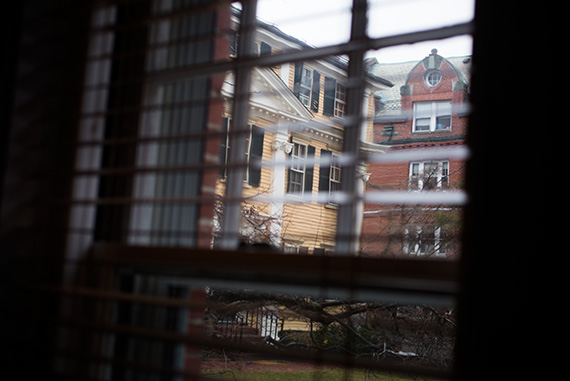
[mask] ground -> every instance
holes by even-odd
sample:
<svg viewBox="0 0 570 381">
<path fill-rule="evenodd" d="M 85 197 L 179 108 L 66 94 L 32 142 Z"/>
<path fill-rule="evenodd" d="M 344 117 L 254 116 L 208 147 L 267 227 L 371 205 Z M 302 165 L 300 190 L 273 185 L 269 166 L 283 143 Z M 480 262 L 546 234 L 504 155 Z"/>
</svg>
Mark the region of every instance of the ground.
<svg viewBox="0 0 570 381">
<path fill-rule="evenodd" d="M 205 370 L 222 369 L 244 371 L 271 371 L 282 372 L 299 371 L 325 369 L 344 369 L 340 366 L 336 366 L 328 364 L 317 365 L 311 362 L 292 361 L 265 359 L 239 360 L 239 361 L 221 358 L 215 358 L 202 361 L 202 369 Z"/>
<path fill-rule="evenodd" d="M 347 370 L 341 366 L 336 366 L 332 364 L 322 364 L 318 365 L 310 362 L 280 360 L 265 358 L 240 358 L 239 356 L 227 357 L 216 356 L 204 359 L 202 363 L 202 373 L 205 379 L 213 379 L 241 381 L 311 381 L 315 380 L 338 381 L 410 381 L 414 380 L 431 381 L 443 381 L 441 379 L 398 374 L 387 372 L 364 370 Z"/>
</svg>

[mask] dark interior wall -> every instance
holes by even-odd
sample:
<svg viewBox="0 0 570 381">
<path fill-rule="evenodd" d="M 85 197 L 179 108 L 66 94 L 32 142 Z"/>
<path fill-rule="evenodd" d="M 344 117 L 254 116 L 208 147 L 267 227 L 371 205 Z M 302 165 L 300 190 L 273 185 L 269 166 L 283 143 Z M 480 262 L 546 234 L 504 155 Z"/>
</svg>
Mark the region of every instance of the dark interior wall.
<svg viewBox="0 0 570 381">
<path fill-rule="evenodd" d="M 5 364 L 27 374 L 36 370 L 40 373 L 47 368 L 55 332 L 43 317 L 53 315 L 57 310 L 57 303 L 52 299 L 28 292 L 28 285 L 58 282 L 61 270 L 60 261 L 64 253 L 68 209 L 66 203 L 69 198 L 71 173 L 74 160 L 73 143 L 76 135 L 81 99 L 88 31 L 90 23 L 90 1 L 59 0 L 55 1 L 27 0 L 5 3 L 2 15 L 2 40 L 8 52 L 2 61 L 2 130 L 1 134 L 2 196 L 0 224 L 0 277 L 3 306 L 11 306 L 1 314 L 2 341 Z"/>
<path fill-rule="evenodd" d="M 467 168 L 466 186 L 471 200 L 466 208 L 462 265 L 462 292 L 459 307 L 460 316 L 457 349 L 458 379 L 465 380 L 528 378 L 532 371 L 540 367 L 538 358 L 541 336 L 537 318 L 542 313 L 539 300 L 532 297 L 536 294 L 541 264 L 556 253 L 546 203 L 557 201 L 547 194 L 553 180 L 553 149 L 540 143 L 553 126 L 548 122 L 547 102 L 539 94 L 549 94 L 552 54 L 545 51 L 535 58 L 530 58 L 549 37 L 549 2 L 535 3 L 529 6 L 510 1 L 502 2 L 477 0 L 472 81 L 472 113 L 469 123 L 468 143 L 472 153 Z M 520 361 L 522 352 L 530 351 L 526 361 Z M 535 74 L 536 82 L 527 76 L 530 72 Z"/>
</svg>

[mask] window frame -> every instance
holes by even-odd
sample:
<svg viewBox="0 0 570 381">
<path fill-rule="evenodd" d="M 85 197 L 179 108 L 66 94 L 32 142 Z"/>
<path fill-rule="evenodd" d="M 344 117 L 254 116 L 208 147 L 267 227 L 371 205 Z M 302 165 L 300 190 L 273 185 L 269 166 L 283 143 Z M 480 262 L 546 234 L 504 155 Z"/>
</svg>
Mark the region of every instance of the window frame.
<svg viewBox="0 0 570 381">
<path fill-rule="evenodd" d="M 249 172 L 250 156 L 252 140 L 253 128 L 253 124 L 248 124 L 249 133 L 245 136 L 245 150 L 244 154 L 246 158 L 245 163 L 246 166 L 243 175 L 243 182 L 248 184 L 249 180 Z M 224 137 L 225 141 L 223 148 L 225 150 L 224 154 L 224 158 L 223 167 L 223 173 L 222 178 L 225 179 L 227 178 L 228 164 L 228 160 L 231 147 L 230 146 L 230 134 L 232 122 L 232 118 L 227 118 L 226 132 Z"/>
<path fill-rule="evenodd" d="M 427 228 L 418 225 L 414 225 L 405 229 L 404 241 L 403 243 L 402 252 L 407 255 L 418 256 L 441 257 L 445 257 L 446 251 L 445 237 L 442 237 L 442 228 L 439 226 L 433 226 L 433 238 L 431 232 L 429 237 L 425 236 L 423 230 Z M 430 248 L 426 251 L 426 245 Z"/>
<path fill-rule="evenodd" d="M 48 282 L 58 285 L 62 277 L 53 265 L 57 260 L 73 261 L 78 258 L 64 252 L 70 229 L 89 228 L 62 223 L 54 206 L 77 207 L 76 199 L 53 199 L 52 195 L 67 195 L 74 181 L 72 159 L 76 118 L 45 117 L 45 110 L 52 110 L 54 104 L 63 104 L 75 115 L 80 113 L 81 75 L 85 60 L 83 48 L 75 43 L 87 40 L 90 5 L 82 4 L 61 13 L 59 2 L 44 6 L 48 11 L 24 23 L 19 15 L 26 7 L 14 1 L 8 5 L 8 50 L 16 54 L 7 54 L 8 78 L 18 78 L 18 62 L 33 54 L 39 43 L 46 52 L 65 52 L 64 56 L 57 54 L 43 54 L 28 62 L 30 73 L 58 79 L 64 92 L 50 90 L 43 81 L 17 81 L 5 91 L 10 97 L 20 93 L 46 94 L 50 96 L 30 98 L 28 107 L 7 107 L 5 118 L 15 120 L 7 129 L 16 137 L 34 132 L 38 144 L 21 145 L 18 139 L 5 139 L 2 149 L 6 153 L 4 203 L 10 206 L 10 213 L 4 213 L 3 226 L 8 246 L 14 248 L 4 253 L 13 275 L 6 280 L 15 287 L 14 302 L 24 310 L 2 315 L 6 326 L 17 324 L 6 338 L 6 347 L 11 348 L 7 372 L 25 369 L 38 376 L 54 372 L 53 362 L 71 361 L 69 368 L 80 368 L 80 378 L 93 368 L 75 366 L 78 357 L 91 366 L 104 360 L 112 362 L 114 358 L 92 357 L 87 345 L 70 347 L 62 353 L 59 331 L 51 323 L 67 324 L 65 330 L 79 325 L 84 343 L 89 343 L 90 325 L 80 325 L 91 316 L 82 315 L 78 322 L 60 314 L 55 308 L 62 303 L 46 302 L 46 287 L 36 288 Z M 497 82 L 517 94 L 528 85 L 517 75 L 506 75 L 497 69 L 497 57 L 517 58 L 531 39 L 546 40 L 550 31 L 548 13 L 551 4 L 544 2 L 532 7 L 514 7 L 490 1 L 477 1 L 475 22 L 463 23 L 464 33 L 476 33 L 474 48 L 477 66 L 472 95 L 474 117 L 470 120 L 469 143 L 471 154 L 466 187 L 470 196 L 466 218 L 464 262 L 459 276 L 461 283 L 456 371 L 456 379 L 483 379 L 491 368 L 499 375 L 513 378 L 529 373 L 529 367 L 509 364 L 500 351 L 490 351 L 479 343 L 491 342 L 499 330 L 503 341 L 513 347 L 529 344 L 529 338 L 520 334 L 519 326 L 536 323 L 535 314 L 520 312 L 529 310 L 535 275 L 533 266 L 537 250 L 543 249 L 550 223 L 529 227 L 528 220 L 544 220 L 543 208 L 526 208 L 523 215 L 517 204 L 506 208 L 499 202 L 512 191 L 504 175 L 497 175 L 490 181 L 496 158 L 500 157 L 509 141 L 522 154 L 525 144 L 513 144 L 513 132 L 498 128 L 507 124 L 524 126 L 527 114 L 507 111 L 517 110 L 518 97 L 493 97 Z M 497 222 L 487 217 L 501 207 L 505 213 L 520 223 L 515 227 L 528 234 L 527 240 L 514 240 L 498 236 L 492 248 L 480 237 L 490 232 L 501 232 Z M 384 47 L 411 42 L 411 35 L 401 35 L 370 42 L 375 46 Z M 83 297 L 82 303 L 89 301 L 77 286 L 57 293 L 57 301 Z M 439 38 L 448 32 L 430 30 L 414 34 L 413 40 Z M 552 158 L 553 149 L 539 147 L 534 167 Z M 19 160 L 29 154 L 38 157 L 51 159 L 72 158 L 61 161 L 61 165 L 41 166 L 46 160 Z M 40 192 L 19 192 L 23 183 L 41 180 Z M 36 218 L 15 218 L 23 208 L 26 216 L 35 214 L 49 216 L 49 225 Z M 540 200 L 548 188 L 532 185 L 528 192 Z M 30 350 L 41 354 L 33 369 L 29 369 Z M 157 249 L 147 256 L 149 260 L 171 253 Z M 145 248 L 138 248 L 132 260 L 140 263 Z M 20 292 L 21 284 L 10 279 L 30 279 L 24 292 Z M 95 290 L 97 298 L 109 298 L 104 289 Z M 500 253 L 517 251 L 517 261 Z M 176 268 L 181 262 L 165 262 L 160 266 Z M 30 126 L 26 123 L 30 118 L 47 122 Z M 138 296 L 124 293 L 119 297 L 132 300 Z M 520 318 L 519 324 L 510 324 L 511 315 Z M 190 259 L 187 250 L 180 253 L 180 258 Z M 178 340 L 188 343 L 192 338 L 179 336 Z M 211 263 L 207 269 L 218 269 L 218 263 Z M 53 143 L 54 134 L 65 138 Z M 488 139 L 489 128 L 494 131 L 493 139 Z M 531 21 L 541 27 L 527 28 Z M 90 205 L 95 203 L 85 198 L 81 202 Z M 507 110 L 497 117 L 497 108 Z M 522 174 L 530 170 L 526 167 L 516 172 Z M 22 329 L 37 335 L 22 335 Z M 496 310 L 504 311 L 500 315 L 488 313 Z M 29 257 L 36 266 L 27 266 Z M 539 371 L 535 362 L 530 371 Z M 495 187 L 485 187 L 484 183 L 493 183 Z M 112 328 L 99 325 L 97 330 Z M 519 66 L 514 72 L 524 74 Z M 343 268 L 366 268 L 356 265 Z M 327 354 L 318 360 L 327 361 Z M 46 340 L 31 340 L 39 336 Z M 358 358 L 351 366 L 360 364 Z M 381 277 L 374 271 L 373 278 Z M 48 29 L 57 32 L 45 34 Z M 335 257 L 326 259 L 334 263 Z M 45 26 L 60 26 L 54 29 Z"/>
<path fill-rule="evenodd" d="M 342 169 L 338 161 L 340 156 L 336 154 L 332 153 L 331 158 L 331 163 L 329 169 L 329 196 L 331 196 L 332 192 L 341 191 L 341 177 Z M 329 201 L 329 204 L 333 204 L 333 203 Z M 333 178 L 338 176 L 338 179 Z"/>
<path fill-rule="evenodd" d="M 451 100 L 439 100 L 435 101 L 429 101 L 413 102 L 413 118 L 412 132 L 415 133 L 452 132 L 452 106 L 453 104 Z M 437 124 L 438 119 L 443 117 L 449 117 L 449 127 L 445 128 L 437 128 L 438 122 Z M 419 115 L 418 107 L 430 104 L 430 108 L 429 117 L 424 115 Z M 429 119 L 428 129 L 418 129 L 418 120 Z M 438 108 L 438 104 L 449 104 L 449 114 L 445 113 L 439 113 Z"/>
<path fill-rule="evenodd" d="M 442 75 L 440 71 L 438 70 L 432 70 L 427 72 L 424 79 L 427 86 L 431 88 L 433 88 L 437 86 L 441 83 L 442 77 Z M 438 74 L 437 82 L 433 83 L 431 78 L 433 74 Z"/>
<path fill-rule="evenodd" d="M 311 106 L 312 93 L 313 73 L 314 72 L 312 69 L 308 68 L 303 65 L 301 72 L 301 76 L 299 82 L 299 101 L 305 105 L 305 107 L 310 108 Z M 307 72 L 311 75 L 306 75 Z M 308 82 L 308 85 L 303 82 Z M 309 92 L 306 94 L 303 92 Z"/>
<path fill-rule="evenodd" d="M 449 188 L 449 160 L 429 160 L 425 161 L 415 161 L 409 163 L 408 185 L 408 189 L 414 191 L 424 191 L 436 189 L 437 190 L 444 190 Z M 426 180 L 424 176 L 426 175 L 426 166 L 429 167 L 435 164 L 436 166 L 434 173 L 435 178 L 429 180 L 435 180 L 435 188 L 426 188 Z M 415 168 L 417 168 L 417 173 L 415 169 Z"/>
<path fill-rule="evenodd" d="M 354 99 L 347 94 L 347 100 L 346 104 L 347 108 L 347 114 L 356 116 L 360 113 L 360 109 L 356 111 L 354 107 L 349 107 L 353 102 L 352 106 L 358 103 L 358 98 L 362 99 L 362 94 L 360 94 L 358 90 L 358 86 L 362 86 L 362 84 L 356 84 L 355 88 L 347 89 L 347 90 L 351 91 L 354 96 Z M 355 168 L 350 169 L 355 165 L 347 165 L 347 171 L 343 170 L 342 175 L 343 178 L 352 179 L 354 178 Z M 363 58 L 363 49 L 358 50 L 357 49 L 350 51 L 352 60 L 358 61 Z M 360 12 L 353 12 L 353 25 L 360 25 L 360 30 L 365 23 L 359 23 L 354 21 L 366 16 L 361 15 Z M 355 77 L 355 74 L 362 69 L 358 69 L 358 64 L 357 66 L 352 68 L 349 65 L 348 76 L 351 77 Z M 301 195 L 304 191 L 304 186 L 307 167 L 305 162 L 303 166 L 303 180 L 300 185 L 301 189 Z M 251 71 L 251 68 L 247 65 L 239 66 L 239 63 L 236 70 L 239 72 L 240 70 L 247 72 Z M 359 135 L 358 130 L 359 126 L 354 122 L 356 128 L 352 129 L 347 129 L 350 135 Z M 244 85 L 244 83 L 248 85 L 248 81 L 245 80 L 240 83 L 236 80 L 236 94 L 240 94 L 239 87 Z M 142 258 L 141 251 L 143 251 L 139 248 L 134 248 L 136 254 L 137 260 Z M 155 253 L 160 252 L 161 247 L 151 247 L 151 251 Z M 216 269 L 218 265 L 215 263 L 209 263 L 207 268 Z M 342 205 L 339 209 L 352 209 L 355 207 L 351 206 Z M 302 282 L 295 276 L 293 276 L 293 283 L 296 284 L 296 282 Z M 305 148 L 304 153 L 304 157 L 306 158 L 308 154 L 308 150 L 309 149 Z M 239 109 L 238 104 L 239 102 L 236 100 L 234 106 L 235 109 Z M 108 252 L 109 246 L 103 246 L 103 250 Z M 165 258 L 161 257 L 159 262 L 162 264 L 166 263 L 166 261 L 162 262 Z M 341 273 L 345 273 L 346 267 L 343 266 L 341 269 Z M 260 58 L 259 62 L 269 62 L 269 59 L 261 60 Z M 338 222 L 342 219 L 340 212 L 339 214 Z M 350 186 L 347 190 L 352 193 L 356 193 L 351 191 Z M 347 136 L 346 140 L 351 140 L 350 136 Z M 347 226 L 353 226 L 354 224 L 349 223 Z M 208 72 L 208 69 L 204 69 L 203 68 L 204 72 Z M 186 73 L 182 73 L 181 69 L 182 76 L 187 75 Z M 336 87 L 335 89 L 335 102 L 336 100 Z M 171 81 L 173 77 L 168 77 Z M 354 147 L 350 147 L 349 149 L 355 149 Z M 236 96 L 237 100 L 241 97 Z M 344 184 L 348 183 L 348 181 L 342 183 Z M 215 254 L 221 254 L 219 251 Z M 301 264 L 308 265 L 304 262 Z M 240 76 L 236 74 L 236 78 Z M 306 52 L 302 52 L 303 54 L 308 53 Z M 298 165 L 296 170 L 299 170 Z M 305 261 L 308 258 L 303 258 Z M 176 73 L 172 74 L 176 76 Z M 229 217 L 228 219 L 225 221 L 229 221 Z M 251 62 L 248 64 L 251 65 Z"/>
<path fill-rule="evenodd" d="M 306 163 L 308 155 L 308 144 L 295 141 L 292 141 L 293 145 L 291 150 L 290 161 L 291 161 L 288 170 L 290 173 L 288 177 L 287 194 L 301 196 L 304 194 L 306 170 Z M 303 158 L 295 154 L 296 148 L 303 149 L 304 153 Z M 294 174 L 300 175 L 301 179 L 300 183 L 292 182 Z M 296 190 L 291 188 L 298 185 L 300 187 L 300 191 L 294 191 Z M 302 168 L 299 168 L 298 163 L 302 163 Z M 294 168 L 294 165 L 297 165 L 297 168 Z"/>
<path fill-rule="evenodd" d="M 345 114 L 346 110 L 346 87 L 338 81 L 336 83 L 335 93 L 334 110 L 334 116 L 339 118 L 343 118 Z"/>
</svg>

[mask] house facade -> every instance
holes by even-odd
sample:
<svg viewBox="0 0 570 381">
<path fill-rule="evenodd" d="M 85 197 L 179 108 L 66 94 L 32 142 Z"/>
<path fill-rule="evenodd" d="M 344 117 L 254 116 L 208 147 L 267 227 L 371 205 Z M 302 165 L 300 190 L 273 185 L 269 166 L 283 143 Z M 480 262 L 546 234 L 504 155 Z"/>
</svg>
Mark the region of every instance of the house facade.
<svg viewBox="0 0 570 381">
<path fill-rule="evenodd" d="M 417 153 L 418 158 L 396 163 L 371 163 L 368 170 L 371 174 L 367 186 L 367 191 L 384 190 L 407 190 L 411 192 L 447 192 L 461 188 L 464 175 L 465 143 L 467 125 L 470 57 L 445 58 L 438 54 L 437 49 L 433 49 L 430 54 L 420 61 L 391 64 L 376 64 L 371 67 L 372 72 L 396 83 L 392 89 L 378 93 L 377 100 L 378 107 L 374 120 L 373 139 L 375 143 L 389 146 L 392 152 L 401 152 Z M 364 210 L 361 243 L 361 251 L 371 255 L 396 256 L 407 255 L 430 256 L 452 258 L 459 252 L 457 245 L 461 214 L 459 209 L 446 205 L 367 205 Z"/>
<path fill-rule="evenodd" d="M 288 63 L 273 67 L 254 68 L 251 80 L 248 123 L 250 131 L 246 133 L 246 156 L 247 168 L 244 175 L 243 189 L 242 222 L 240 228 L 241 239 L 249 243 L 266 243 L 279 247 L 286 253 L 324 253 L 334 250 L 337 218 L 337 207 L 331 194 L 339 190 L 341 169 L 338 160 L 343 142 L 343 120 L 345 115 L 346 95 L 347 61 L 339 57 L 328 57 L 317 61 Z M 384 153 L 389 147 L 373 142 L 374 93 L 391 88 L 392 83 L 376 75 L 368 75 L 363 113 L 367 116 L 362 129 L 362 150 L 374 153 Z M 307 44 L 284 33 L 274 26 L 260 22 L 256 31 L 256 54 L 263 55 L 308 48 Z M 232 112 L 234 83 L 233 73 L 226 76 L 222 90 L 224 109 L 222 124 L 223 136 L 220 151 L 220 162 L 225 165 L 231 149 L 229 135 L 232 129 Z M 220 172 L 215 192 L 222 197 L 225 191 L 227 171 L 232 167 L 227 165 Z M 214 219 L 214 247 L 223 216 L 221 203 Z M 364 192 L 366 168 L 363 163 L 359 187 Z M 237 51 L 234 36 L 230 50 L 230 56 Z M 233 29 L 237 30 L 237 11 L 234 11 Z"/>
</svg>

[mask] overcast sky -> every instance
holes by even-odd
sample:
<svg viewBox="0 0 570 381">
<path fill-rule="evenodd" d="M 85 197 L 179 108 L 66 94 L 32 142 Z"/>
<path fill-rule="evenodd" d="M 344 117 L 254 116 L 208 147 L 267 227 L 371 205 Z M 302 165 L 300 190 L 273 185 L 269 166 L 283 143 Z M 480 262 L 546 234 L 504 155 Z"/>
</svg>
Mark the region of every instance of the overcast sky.
<svg viewBox="0 0 570 381">
<path fill-rule="evenodd" d="M 258 0 L 258 15 L 262 20 L 274 24 L 284 32 L 318 47 L 345 42 L 349 39 L 350 29 L 350 9 L 352 0 Z M 433 28 L 470 21 L 473 17 L 474 9 L 474 0 L 369 0 L 369 19 L 368 32 L 371 37 L 378 37 Z M 376 56 L 381 63 L 390 62 L 400 62 L 423 59 L 434 48 L 438 49 L 439 54 L 448 57 L 471 54 L 472 42 L 470 36 L 463 36 L 443 41 L 429 41 L 425 43 L 394 48 L 385 49 L 379 52 L 370 52 L 367 56 Z"/>
</svg>

